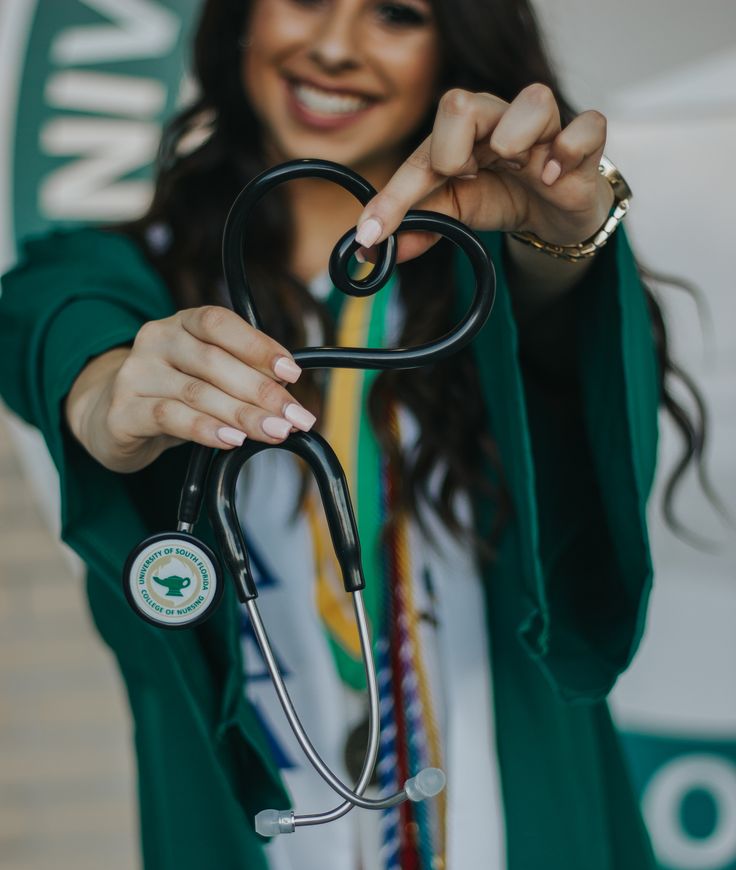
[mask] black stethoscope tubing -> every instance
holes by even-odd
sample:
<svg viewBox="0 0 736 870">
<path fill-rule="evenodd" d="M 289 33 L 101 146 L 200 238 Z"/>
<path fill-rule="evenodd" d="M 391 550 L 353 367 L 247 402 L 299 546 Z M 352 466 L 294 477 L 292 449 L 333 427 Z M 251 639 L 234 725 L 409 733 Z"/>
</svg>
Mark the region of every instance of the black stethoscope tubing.
<svg viewBox="0 0 736 870">
<path fill-rule="evenodd" d="M 444 773 L 429 767 L 407 781 L 399 792 L 377 800 L 363 797 L 377 760 L 379 737 L 379 708 L 377 684 L 362 591 L 365 586 L 357 527 L 343 470 L 330 445 L 316 432 L 296 432 L 274 445 L 249 440 L 240 448 L 215 454 L 215 449 L 194 445 L 179 502 L 177 532 L 151 536 L 134 549 L 126 562 L 124 588 L 129 602 L 145 620 L 164 627 L 188 627 L 209 616 L 223 592 L 219 577 L 211 603 L 199 618 L 176 625 L 167 624 L 142 607 L 135 594 L 135 578 L 143 557 L 156 545 L 168 541 L 186 543 L 216 564 L 215 555 L 191 534 L 198 517 L 209 477 L 207 505 L 211 523 L 240 600 L 246 608 L 282 707 L 302 749 L 319 774 L 345 801 L 337 807 L 321 814 L 295 815 L 293 811 L 264 810 L 256 818 L 256 830 L 268 836 L 292 831 L 300 825 L 320 824 L 338 818 L 355 806 L 381 810 L 408 799 L 421 800 L 438 792 L 444 785 Z M 355 789 L 345 785 L 322 760 L 301 724 L 280 673 L 256 604 L 258 594 L 236 508 L 235 495 L 238 476 L 247 460 L 268 449 L 286 450 L 302 458 L 313 472 L 325 510 L 335 553 L 341 568 L 345 590 L 352 594 L 367 682 L 369 701 L 368 747 Z M 468 256 L 475 278 L 475 291 L 467 313 L 451 331 L 431 342 L 411 348 L 310 347 L 295 351 L 292 358 L 303 368 L 409 369 L 436 363 L 467 345 L 479 332 L 490 313 L 495 297 L 495 275 L 492 263 L 478 237 L 460 222 L 435 212 L 415 210 L 406 214 L 399 230 L 429 231 L 449 239 Z M 262 172 L 241 191 L 230 209 L 223 235 L 222 255 L 224 275 L 234 310 L 255 329 L 263 329 L 246 274 L 243 243 L 249 215 L 257 202 L 277 185 L 293 179 L 317 176 L 342 185 L 364 205 L 377 193 L 371 185 L 350 169 L 329 161 L 304 159 L 289 162 Z M 396 233 L 379 245 L 377 261 L 367 279 L 352 279 L 346 267 L 358 246 L 354 228 L 345 233 L 332 250 L 328 269 L 334 287 L 351 296 L 368 296 L 384 287 L 396 264 Z"/>
</svg>

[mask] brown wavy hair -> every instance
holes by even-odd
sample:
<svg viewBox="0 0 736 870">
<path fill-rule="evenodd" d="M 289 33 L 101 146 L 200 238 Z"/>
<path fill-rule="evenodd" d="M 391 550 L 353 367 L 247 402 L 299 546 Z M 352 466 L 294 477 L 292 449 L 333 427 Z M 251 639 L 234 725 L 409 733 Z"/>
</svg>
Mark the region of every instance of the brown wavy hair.
<svg viewBox="0 0 736 870">
<path fill-rule="evenodd" d="M 154 198 L 146 216 L 125 228 L 145 247 L 145 237 L 152 226 L 163 223 L 170 235 L 169 245 L 149 255 L 164 278 L 179 309 L 208 303 L 223 304 L 220 247 L 225 217 L 236 192 L 266 167 L 261 126 L 241 87 L 242 52 L 248 49 L 240 41 L 251 6 L 247 0 L 205 0 L 196 33 L 192 68 L 199 95 L 165 129 L 158 159 Z M 416 512 L 420 497 L 427 499 L 453 533 L 464 533 L 452 507 L 455 494 L 482 492 L 495 501 L 494 529 L 482 531 L 474 540 L 495 540 L 511 509 L 498 455 L 488 432 L 478 378 L 469 348 L 439 366 L 398 373 L 384 372 L 377 377 L 370 396 L 369 412 L 378 440 L 398 468 L 397 510 Z M 443 70 L 440 93 L 452 87 L 491 92 L 510 102 L 525 86 L 536 82 L 548 85 L 557 97 L 564 125 L 576 115 L 554 75 L 533 11 L 525 0 L 432 0 L 442 40 Z M 251 221 L 246 241 L 246 262 L 266 331 L 289 348 L 306 344 L 305 325 L 310 316 L 317 317 L 329 343 L 335 331 L 327 311 L 285 266 L 294 227 L 282 188 L 275 190 L 259 204 L 257 219 Z M 451 246 L 441 241 L 423 256 L 398 266 L 405 318 L 400 345 L 414 345 L 444 333 L 452 324 L 454 289 Z M 662 403 L 677 424 L 685 443 L 685 457 L 675 470 L 665 494 L 666 517 L 677 526 L 671 503 L 677 485 L 690 459 L 702 464 L 705 435 L 704 413 L 694 418 L 674 397 L 668 385 L 681 374 L 670 359 L 661 310 L 652 292 L 647 292 L 658 356 Z M 405 462 L 388 426 L 387 405 L 395 400 L 404 405 L 415 415 L 422 433 L 411 465 Z M 306 371 L 293 391 L 299 400 L 318 411 L 322 396 L 318 376 Z M 405 147 L 407 155 L 431 132 L 434 106 Z M 445 470 L 437 496 L 433 499 L 427 489 L 428 474 L 439 461 Z M 490 465 L 494 474 L 482 473 Z"/>
</svg>

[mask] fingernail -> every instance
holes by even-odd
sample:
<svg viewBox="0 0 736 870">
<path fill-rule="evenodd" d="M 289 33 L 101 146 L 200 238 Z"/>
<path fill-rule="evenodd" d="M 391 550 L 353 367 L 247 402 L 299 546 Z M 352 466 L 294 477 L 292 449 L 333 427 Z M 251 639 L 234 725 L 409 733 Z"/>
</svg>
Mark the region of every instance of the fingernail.
<svg viewBox="0 0 736 870">
<path fill-rule="evenodd" d="M 544 168 L 541 178 L 546 185 L 552 185 L 560 176 L 562 172 L 562 166 L 557 160 L 551 159 Z"/>
<path fill-rule="evenodd" d="M 283 416 L 295 426 L 303 431 L 309 431 L 316 421 L 316 417 L 310 412 L 296 403 L 291 403 L 286 406 Z"/>
<path fill-rule="evenodd" d="M 302 370 L 294 361 L 286 357 L 279 357 L 273 367 L 273 369 L 277 377 L 290 383 L 295 383 L 298 379 Z"/>
<path fill-rule="evenodd" d="M 366 261 L 366 259 L 363 248 L 358 248 L 354 253 L 355 258 L 359 263 L 364 264 Z"/>
<path fill-rule="evenodd" d="M 234 428 L 228 427 L 222 427 L 217 430 L 217 437 L 224 443 L 233 446 L 241 446 L 246 438 L 246 434 L 243 432 Z"/>
<path fill-rule="evenodd" d="M 267 417 L 262 422 L 261 427 L 265 434 L 271 437 L 281 439 L 285 438 L 291 430 L 291 423 L 287 420 L 276 417 Z"/>
<path fill-rule="evenodd" d="M 465 179 L 470 180 L 475 179 L 479 176 L 478 175 L 477 173 L 473 174 L 472 173 L 470 174 L 466 174 L 457 176 L 457 178 L 465 180 Z"/>
<path fill-rule="evenodd" d="M 522 170 L 522 164 L 517 161 L 507 160 L 503 162 L 506 168 L 513 170 Z"/>
<path fill-rule="evenodd" d="M 382 225 L 376 218 L 369 218 L 359 227 L 355 237 L 356 241 L 361 245 L 365 247 L 370 247 L 376 243 L 382 232 Z"/>
</svg>

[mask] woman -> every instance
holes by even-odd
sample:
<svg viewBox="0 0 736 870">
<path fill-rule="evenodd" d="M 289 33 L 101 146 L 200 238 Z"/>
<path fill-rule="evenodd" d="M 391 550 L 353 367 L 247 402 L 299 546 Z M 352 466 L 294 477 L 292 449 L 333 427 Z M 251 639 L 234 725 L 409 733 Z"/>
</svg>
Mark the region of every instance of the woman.
<svg viewBox="0 0 736 870">
<path fill-rule="evenodd" d="M 594 256 L 571 262 L 548 256 L 550 245 L 573 246 L 597 233 L 615 202 L 611 184 L 597 171 L 605 143 L 605 119 L 595 111 L 574 116 L 558 91 L 528 5 L 520 0 L 207 0 L 196 36 L 195 71 L 201 94 L 171 125 L 164 140 L 155 195 L 148 215 L 121 231 L 82 230 L 31 242 L 21 265 L 4 281 L 2 392 L 9 406 L 43 430 L 61 475 L 63 536 L 87 561 L 90 603 L 100 631 L 119 657 L 136 725 L 143 851 L 147 868 L 469 867 L 584 870 L 655 866 L 603 698 L 639 643 L 651 576 L 643 507 L 653 476 L 660 381 L 645 293 L 621 228 Z M 499 269 L 499 295 L 490 322 L 471 348 L 431 371 L 359 376 L 346 383 L 355 438 L 372 462 L 354 472 L 363 543 L 376 588 L 371 620 L 389 682 L 383 711 L 394 709 L 382 750 L 382 782 L 435 760 L 448 771 L 447 796 L 427 806 L 382 817 L 354 811 L 334 827 L 300 831 L 265 848 L 252 829 L 253 814 L 268 806 L 318 810 L 329 801 L 287 742 L 269 696 L 260 690 L 257 658 L 230 590 L 215 617 L 194 631 L 161 633 L 132 615 L 120 591 L 119 570 L 136 540 L 172 525 L 189 440 L 227 451 L 247 437 L 272 444 L 315 425 L 330 437 L 347 416 L 334 383 L 300 371 L 289 352 L 314 338 L 346 337 L 348 315 L 325 297 L 324 270 L 334 242 L 355 223 L 366 260 L 413 206 L 450 213 L 480 232 Z M 299 705 L 318 730 L 317 744 L 339 768 L 364 715 L 349 637 L 340 633 L 340 614 L 326 605 L 320 523 L 297 470 L 263 462 L 240 486 L 240 504 L 259 562 L 274 637 L 286 637 Z M 268 334 L 256 332 L 228 309 L 219 267 L 219 242 L 228 206 L 244 183 L 267 167 L 296 157 L 321 157 L 353 167 L 380 191 L 363 209 L 337 186 L 305 179 L 270 194 L 248 232 L 247 255 Z M 383 309 L 369 308 L 382 340 L 411 345 L 446 331 L 472 290 L 465 265 L 435 239 L 417 233 L 400 235 L 398 280 Z M 303 585 L 299 604 L 277 592 L 289 582 Z M 540 251 L 510 233 L 534 233 Z M 411 567 L 385 555 L 402 549 Z M 196 533 L 212 541 L 205 517 Z"/>
</svg>

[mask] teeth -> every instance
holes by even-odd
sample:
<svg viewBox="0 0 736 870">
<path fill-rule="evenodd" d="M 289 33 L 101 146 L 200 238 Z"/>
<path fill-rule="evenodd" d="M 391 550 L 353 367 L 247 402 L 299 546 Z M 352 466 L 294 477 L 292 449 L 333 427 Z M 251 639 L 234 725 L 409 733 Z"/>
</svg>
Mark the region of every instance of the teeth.
<svg viewBox="0 0 736 870">
<path fill-rule="evenodd" d="M 310 109 L 319 112 L 333 114 L 345 114 L 358 111 L 369 105 L 369 101 L 362 98 L 333 94 L 303 83 L 294 84 L 293 90 L 298 100 Z"/>
</svg>

